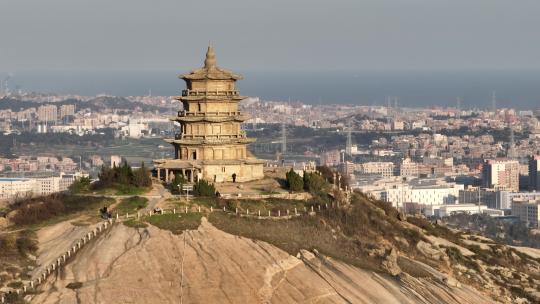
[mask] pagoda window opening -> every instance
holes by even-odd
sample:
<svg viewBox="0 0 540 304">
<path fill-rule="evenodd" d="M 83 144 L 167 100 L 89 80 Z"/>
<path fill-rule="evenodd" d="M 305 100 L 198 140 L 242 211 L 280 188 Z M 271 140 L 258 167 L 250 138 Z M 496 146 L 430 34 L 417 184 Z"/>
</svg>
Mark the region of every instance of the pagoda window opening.
<svg viewBox="0 0 540 304">
<path fill-rule="evenodd" d="M 192 151 L 192 159 L 195 160 L 197 159 L 197 152 L 196 151 Z"/>
<path fill-rule="evenodd" d="M 199 102 L 198 105 L 198 112 L 202 112 L 201 104 Z"/>
</svg>

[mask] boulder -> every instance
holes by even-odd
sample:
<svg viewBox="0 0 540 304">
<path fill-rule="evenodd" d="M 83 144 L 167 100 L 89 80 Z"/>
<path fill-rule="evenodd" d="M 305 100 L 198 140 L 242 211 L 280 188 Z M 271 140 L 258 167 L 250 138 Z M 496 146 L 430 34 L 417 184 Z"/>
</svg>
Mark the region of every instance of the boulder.
<svg viewBox="0 0 540 304">
<path fill-rule="evenodd" d="M 402 271 L 399 266 L 397 262 L 398 255 L 396 249 L 392 248 L 390 252 L 385 258 L 382 262 L 382 268 L 387 271 L 390 275 L 395 276 L 399 275 Z"/>
<path fill-rule="evenodd" d="M 461 283 L 452 277 L 451 276 L 447 276 L 442 278 L 442 282 L 446 285 L 450 287 L 454 287 L 458 288 L 461 287 Z"/>
<path fill-rule="evenodd" d="M 445 255 L 446 254 L 440 250 L 442 249 L 434 247 L 430 244 L 421 240 L 417 243 L 417 248 L 420 253 L 429 258 L 437 260 L 441 260 Z"/>
</svg>

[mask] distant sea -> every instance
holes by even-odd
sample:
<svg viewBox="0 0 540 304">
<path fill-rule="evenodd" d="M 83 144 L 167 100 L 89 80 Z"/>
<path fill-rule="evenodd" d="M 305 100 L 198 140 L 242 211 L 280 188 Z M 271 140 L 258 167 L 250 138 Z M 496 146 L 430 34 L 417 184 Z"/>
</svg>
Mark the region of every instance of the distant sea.
<svg viewBox="0 0 540 304">
<path fill-rule="evenodd" d="M 519 109 L 540 109 L 540 71 L 374 71 L 244 71 L 239 71 L 246 78 L 238 83 L 243 95 L 260 97 L 265 100 L 299 101 L 310 104 L 341 104 L 386 105 L 386 96 L 398 96 L 400 106 L 415 107 L 455 105 L 457 96 L 462 99 L 462 108 L 487 108 L 491 106 L 492 91 L 496 92 L 498 107 L 513 107 Z M 184 82 L 176 78 L 177 73 L 187 73 L 190 69 L 169 71 L 132 71 L 24 72 L 14 73 L 10 83 L 12 89 L 17 85 L 22 89 L 28 91 L 60 93 L 69 93 L 85 95 L 107 94 L 121 96 L 146 95 L 150 93 L 154 95 L 178 95 L 184 87 Z M 8 74 L 0 72 L 0 81 Z"/>
</svg>

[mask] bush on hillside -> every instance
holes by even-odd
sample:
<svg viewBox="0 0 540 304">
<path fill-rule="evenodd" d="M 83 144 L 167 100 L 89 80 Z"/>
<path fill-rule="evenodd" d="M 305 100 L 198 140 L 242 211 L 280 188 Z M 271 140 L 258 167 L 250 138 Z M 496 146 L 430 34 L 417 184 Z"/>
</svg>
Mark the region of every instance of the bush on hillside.
<svg viewBox="0 0 540 304">
<path fill-rule="evenodd" d="M 193 192 L 195 196 L 215 196 L 216 190 L 213 184 L 203 179 L 201 179 L 195 184 Z"/>
<path fill-rule="evenodd" d="M 286 175 L 287 186 L 291 191 L 298 192 L 302 191 L 304 187 L 304 182 L 302 178 L 299 174 L 297 174 L 291 167 L 291 169 Z"/>
<path fill-rule="evenodd" d="M 181 186 L 185 184 L 188 182 L 186 178 L 181 174 L 178 174 L 178 173 L 174 175 L 174 179 L 173 180 L 169 185 L 170 191 L 173 193 L 177 193 L 178 195 L 181 191 L 179 190 L 183 187 Z"/>
<path fill-rule="evenodd" d="M 303 176 L 304 185 L 304 189 L 312 194 L 316 194 L 318 195 L 326 191 L 328 187 L 328 186 L 324 178 L 320 175 L 316 173 L 312 173 L 304 172 L 304 178 Z"/>
</svg>

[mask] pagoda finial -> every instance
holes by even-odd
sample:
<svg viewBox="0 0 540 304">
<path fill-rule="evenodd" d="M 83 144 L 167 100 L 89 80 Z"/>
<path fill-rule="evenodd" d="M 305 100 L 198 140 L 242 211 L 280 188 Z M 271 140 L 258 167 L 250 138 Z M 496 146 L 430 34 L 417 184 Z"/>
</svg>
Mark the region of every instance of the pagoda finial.
<svg viewBox="0 0 540 304">
<path fill-rule="evenodd" d="M 206 58 L 204 62 L 205 66 L 204 67 L 208 69 L 211 68 L 215 68 L 216 64 L 216 62 L 215 53 L 213 48 L 210 44 L 207 49 Z"/>
</svg>

